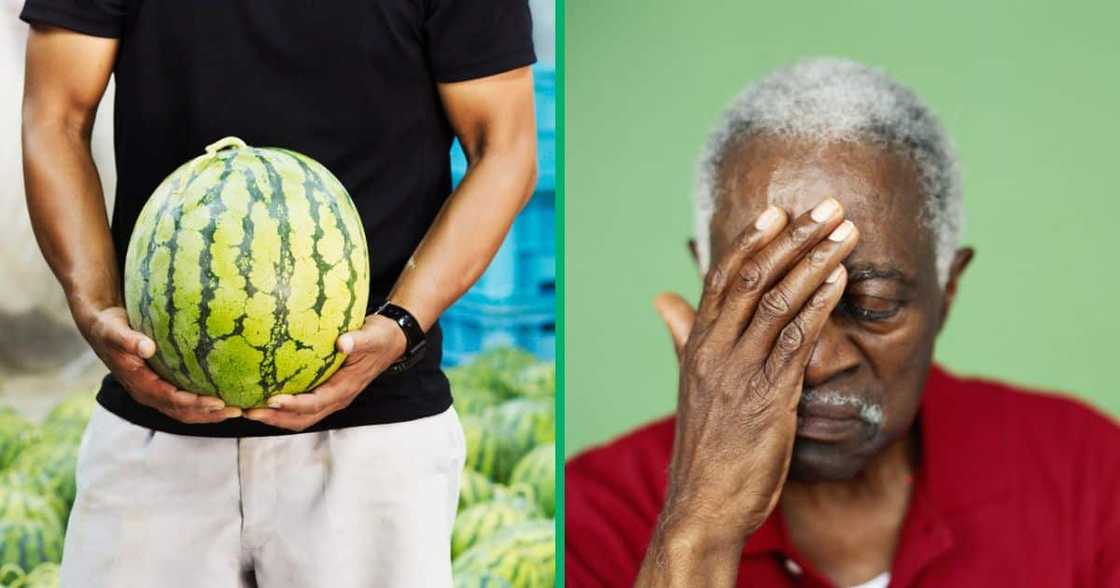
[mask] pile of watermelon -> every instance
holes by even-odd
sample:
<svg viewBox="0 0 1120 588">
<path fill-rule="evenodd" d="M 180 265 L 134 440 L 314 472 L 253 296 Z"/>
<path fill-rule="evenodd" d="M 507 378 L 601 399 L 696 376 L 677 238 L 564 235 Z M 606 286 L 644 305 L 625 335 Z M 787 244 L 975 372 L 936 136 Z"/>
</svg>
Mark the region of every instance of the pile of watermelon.
<svg viewBox="0 0 1120 588">
<path fill-rule="evenodd" d="M 453 568 L 456 588 L 502 587 L 515 588 L 552 587 L 554 583 L 555 447 L 554 404 L 555 366 L 516 348 L 503 347 L 482 352 L 472 363 L 448 370 L 448 376 L 466 438 L 467 456 L 461 483 L 459 508 L 452 539 Z"/>
<path fill-rule="evenodd" d="M 65 528 L 76 491 L 74 474 L 80 439 L 95 404 L 95 393 L 83 392 L 70 396 L 53 408 L 41 424 L 36 424 L 24 418 L 8 407 L 0 408 L 0 586 L 8 588 L 44 588 L 58 585 L 58 564 L 61 559 Z"/>
<path fill-rule="evenodd" d="M 500 348 L 481 353 L 473 363 L 447 370 L 456 406 L 463 425 L 467 448 L 466 468 L 462 475 L 458 516 L 453 531 L 452 552 L 456 588 L 552 588 L 555 568 L 554 533 L 555 498 L 554 366 L 516 348 Z M 41 425 L 30 422 L 9 408 L 0 408 L 0 588 L 44 588 L 58 585 L 58 564 L 61 559 L 65 527 L 75 496 L 74 473 L 81 436 L 96 402 L 94 393 L 73 394 L 52 409 Z"/>
</svg>

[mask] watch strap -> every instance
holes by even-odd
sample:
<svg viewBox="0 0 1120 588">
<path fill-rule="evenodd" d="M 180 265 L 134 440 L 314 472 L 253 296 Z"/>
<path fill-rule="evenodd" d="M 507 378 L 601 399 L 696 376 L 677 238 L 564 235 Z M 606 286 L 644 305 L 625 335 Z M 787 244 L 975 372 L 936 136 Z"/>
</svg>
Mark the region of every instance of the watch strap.
<svg viewBox="0 0 1120 588">
<path fill-rule="evenodd" d="M 404 354 L 385 370 L 391 373 L 400 373 L 412 367 L 423 357 L 427 342 L 426 336 L 418 321 L 408 310 L 387 300 L 377 308 L 374 314 L 383 316 L 392 320 L 400 327 L 406 338 L 406 348 Z"/>
</svg>

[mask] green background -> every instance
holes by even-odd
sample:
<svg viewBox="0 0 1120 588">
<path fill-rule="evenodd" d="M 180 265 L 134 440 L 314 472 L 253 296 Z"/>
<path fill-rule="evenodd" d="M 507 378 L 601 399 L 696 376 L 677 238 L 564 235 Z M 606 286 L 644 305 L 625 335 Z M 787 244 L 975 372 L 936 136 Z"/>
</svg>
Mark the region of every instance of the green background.
<svg viewBox="0 0 1120 588">
<path fill-rule="evenodd" d="M 1120 397 L 1110 376 L 1117 363 L 1114 336 L 1120 329 L 1115 301 L 1120 293 L 1115 226 L 1120 218 L 1116 156 L 1120 125 L 1120 47 L 1114 30 L 1120 10 L 1075 3 L 913 2 L 676 2 L 625 0 L 567 0 L 566 5 L 566 219 L 565 290 L 566 446 L 568 455 L 674 409 L 677 373 L 668 335 L 650 304 L 655 293 L 673 289 L 696 301 L 700 281 L 684 244 L 691 233 L 691 192 L 695 157 L 718 113 L 747 81 L 805 55 L 843 55 L 885 68 L 932 104 L 958 145 L 962 162 L 968 222 L 964 241 L 977 249 L 948 325 L 939 340 L 936 358 L 955 371 L 1074 393 L 1115 415 L 1120 413 Z"/>
</svg>

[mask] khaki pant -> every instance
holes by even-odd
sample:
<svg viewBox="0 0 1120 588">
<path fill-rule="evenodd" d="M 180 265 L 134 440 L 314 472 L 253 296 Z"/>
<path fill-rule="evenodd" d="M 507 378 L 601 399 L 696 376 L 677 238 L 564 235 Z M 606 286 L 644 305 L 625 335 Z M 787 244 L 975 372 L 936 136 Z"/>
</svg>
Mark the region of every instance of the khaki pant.
<svg viewBox="0 0 1120 588">
<path fill-rule="evenodd" d="M 63 587 L 113 587 L 296 588 L 451 587 L 450 540 L 465 452 L 463 433 L 455 410 L 413 421 L 283 436 L 239 439 L 178 436 L 136 426 L 98 406 L 82 440 L 77 471 L 78 494 L 67 529 L 61 578 Z"/>
</svg>

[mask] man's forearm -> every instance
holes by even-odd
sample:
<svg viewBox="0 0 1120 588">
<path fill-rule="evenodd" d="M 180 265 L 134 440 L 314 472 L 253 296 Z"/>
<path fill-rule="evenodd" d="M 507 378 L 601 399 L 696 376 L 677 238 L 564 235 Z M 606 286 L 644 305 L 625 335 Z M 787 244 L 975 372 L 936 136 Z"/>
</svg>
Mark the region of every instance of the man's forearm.
<svg viewBox="0 0 1120 588">
<path fill-rule="evenodd" d="M 669 588 L 699 586 L 718 588 L 730 588 L 736 585 L 742 547 L 742 542 L 711 542 L 699 531 L 661 529 L 657 531 L 652 539 L 634 586 L 638 588 Z"/>
<path fill-rule="evenodd" d="M 85 317 L 111 306 L 123 306 L 119 275 L 112 244 L 102 190 L 90 149 L 89 128 L 85 123 L 46 118 L 25 106 L 22 136 L 24 173 L 28 209 L 37 241 L 48 264 L 65 290 L 71 310 L 80 326 Z"/>
<path fill-rule="evenodd" d="M 536 159 L 535 138 L 525 138 L 520 142 L 482 152 L 455 191 L 443 207 L 402 273 L 390 295 L 392 300 L 410 310 L 425 330 L 429 329 L 443 311 L 460 297 L 476 282 L 498 250 L 514 219 L 532 193 L 536 179 Z"/>
</svg>

